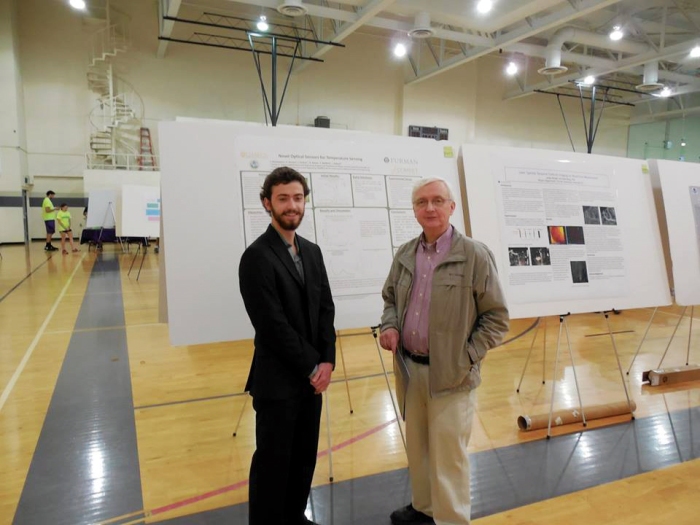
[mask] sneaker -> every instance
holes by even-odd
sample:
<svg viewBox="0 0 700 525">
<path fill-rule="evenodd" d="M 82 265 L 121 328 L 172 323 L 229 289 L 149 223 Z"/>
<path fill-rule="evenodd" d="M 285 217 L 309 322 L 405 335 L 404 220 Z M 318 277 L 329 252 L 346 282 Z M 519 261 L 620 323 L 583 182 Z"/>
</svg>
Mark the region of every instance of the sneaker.
<svg viewBox="0 0 700 525">
<path fill-rule="evenodd" d="M 51 245 L 48 247 L 49 251 L 58 251 L 58 248 L 57 248 L 52 245 Z"/>
<path fill-rule="evenodd" d="M 416 510 L 411 504 L 410 504 L 391 513 L 390 518 L 393 525 L 434 525 L 435 521 L 428 515 Z"/>
<path fill-rule="evenodd" d="M 45 245 L 44 250 L 45 251 L 51 251 L 51 248 L 53 248 L 49 245 Z"/>
<path fill-rule="evenodd" d="M 62 254 L 65 255 L 67 255 L 69 252 L 66 250 L 62 250 Z"/>
<path fill-rule="evenodd" d="M 74 253 L 80 252 L 79 251 L 79 249 L 75 248 L 71 251 Z"/>
</svg>

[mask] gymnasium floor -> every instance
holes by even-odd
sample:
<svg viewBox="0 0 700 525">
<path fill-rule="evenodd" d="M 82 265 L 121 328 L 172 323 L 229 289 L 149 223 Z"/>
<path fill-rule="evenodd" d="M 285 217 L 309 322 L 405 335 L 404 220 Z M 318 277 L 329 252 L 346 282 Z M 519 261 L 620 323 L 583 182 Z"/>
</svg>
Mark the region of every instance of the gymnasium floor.
<svg viewBox="0 0 700 525">
<path fill-rule="evenodd" d="M 254 447 L 253 412 L 242 391 L 252 353 L 251 341 L 184 347 L 169 346 L 167 326 L 158 323 L 158 255 L 149 252 L 139 281 L 126 275 L 133 254 L 121 255 L 111 246 L 100 256 L 85 251 L 65 256 L 45 253 L 37 242 L 29 247 L 0 245 L 0 500 L 0 524 L 132 524 L 157 522 L 191 524 L 246 524 L 247 471 Z M 471 443 L 472 511 L 476 525 L 698 523 L 700 501 L 700 390 L 696 384 L 651 389 L 641 385 L 641 371 L 656 367 L 682 310 L 672 307 L 659 310 L 627 380 L 630 395 L 637 405 L 636 420 L 621 416 L 605 423 L 591 422 L 584 433 L 579 425 L 556 428 L 552 440 L 544 440 L 545 431 L 519 432 L 515 421 L 519 415 L 548 413 L 559 319 L 547 318 L 545 385 L 542 384 L 544 330 L 540 329 L 519 395 L 516 391 L 535 330 L 488 354 Z M 339 359 L 322 424 L 319 459 L 308 514 L 323 525 L 389 524 L 388 513 L 409 501 L 405 454 L 378 353 L 369 329 L 344 333 L 339 342 Z M 579 384 L 585 406 L 626 400 L 604 319 L 592 314 L 571 317 L 568 321 Z M 627 370 L 653 311 L 643 308 L 610 317 L 623 368 Z M 577 398 L 569 353 L 562 349 L 554 409 L 576 406 Z M 663 364 L 668 366 L 685 364 L 689 324 L 686 316 Z M 697 322 L 693 324 L 692 364 L 700 362 Z M 510 337 L 521 333 L 533 324 L 533 319 L 513 321 Z M 234 264 L 228 277 L 237 279 Z M 231 436 L 242 413 L 236 437 Z M 390 369 L 389 355 L 381 354 Z"/>
</svg>

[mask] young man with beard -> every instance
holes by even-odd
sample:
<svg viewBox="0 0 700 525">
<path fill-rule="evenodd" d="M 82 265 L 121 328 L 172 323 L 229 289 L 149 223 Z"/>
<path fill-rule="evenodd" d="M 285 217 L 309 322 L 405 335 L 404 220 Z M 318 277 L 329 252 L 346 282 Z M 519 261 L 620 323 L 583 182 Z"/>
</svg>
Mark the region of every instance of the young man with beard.
<svg viewBox="0 0 700 525">
<path fill-rule="evenodd" d="M 283 167 L 274 170 L 265 179 L 260 196 L 263 205 L 271 216 L 271 226 L 244 251 L 239 268 L 239 285 L 246 309 L 255 330 L 254 355 L 246 389 L 251 394 L 256 415 L 256 450 L 252 459 L 249 487 L 249 525 L 314 525 L 304 514 L 315 468 L 323 393 L 329 385 L 335 361 L 334 305 L 321 251 L 318 246 L 294 233 L 303 219 L 309 189 L 303 176 L 291 168 Z"/>
</svg>

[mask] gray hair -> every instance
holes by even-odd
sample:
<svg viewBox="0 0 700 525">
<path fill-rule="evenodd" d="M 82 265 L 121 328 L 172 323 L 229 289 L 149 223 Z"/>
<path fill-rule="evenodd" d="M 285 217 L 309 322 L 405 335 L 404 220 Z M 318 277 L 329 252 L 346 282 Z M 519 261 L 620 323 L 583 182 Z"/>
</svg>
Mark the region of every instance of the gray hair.
<svg viewBox="0 0 700 525">
<path fill-rule="evenodd" d="M 429 184 L 437 182 L 441 182 L 445 187 L 447 191 L 448 197 L 451 201 L 455 201 L 453 192 L 448 182 L 442 178 L 438 177 L 431 177 L 418 180 L 414 185 L 412 191 L 412 195 L 411 199 L 414 203 L 416 194 L 420 189 Z"/>
</svg>

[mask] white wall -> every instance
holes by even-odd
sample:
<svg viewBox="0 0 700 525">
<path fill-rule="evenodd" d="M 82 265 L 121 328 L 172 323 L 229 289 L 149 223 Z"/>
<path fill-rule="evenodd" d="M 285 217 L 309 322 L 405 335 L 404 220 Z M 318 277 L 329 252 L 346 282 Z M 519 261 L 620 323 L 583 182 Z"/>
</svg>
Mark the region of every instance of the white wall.
<svg viewBox="0 0 700 525">
<path fill-rule="evenodd" d="M 280 120 L 282 124 L 310 125 L 318 114 L 330 117 L 332 127 L 406 136 L 408 124 L 449 127 L 451 141 L 571 150 L 555 97 L 540 95 L 504 102 L 503 95 L 515 85 L 502 74 L 503 59 L 489 56 L 416 84 L 405 86 L 404 75 L 409 66 L 393 58 L 388 38 L 356 33 L 344 41 L 347 47 L 334 49 L 324 56 L 325 63 L 310 63 L 303 71 L 292 77 Z M 60 195 L 72 194 L 76 186 L 72 177 L 81 178 L 89 145 L 89 114 L 98 97 L 88 90 L 86 79 L 89 35 L 99 29 L 61 1 L 23 0 L 17 4 L 20 63 L 24 89 L 29 175 L 39 179 L 33 194 L 53 188 Z M 155 1 L 131 0 L 111 0 L 112 7 L 127 16 L 132 40 L 130 51 L 115 58 L 115 73 L 133 85 L 144 101 L 146 124 L 150 129 L 158 152 L 157 123 L 178 116 L 264 122 L 259 82 L 251 53 L 175 43 L 169 43 L 166 58 L 156 59 L 158 19 Z M 628 111 L 616 109 L 605 113 L 594 153 L 626 155 Z M 564 100 L 578 152 L 585 149 L 578 100 Z M 174 37 L 183 37 L 192 27 L 176 25 Z M 263 68 L 269 72 L 269 62 L 263 57 Z M 182 16 L 189 16 L 185 3 Z"/>
</svg>

